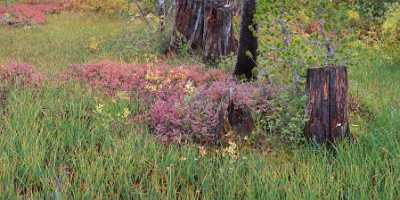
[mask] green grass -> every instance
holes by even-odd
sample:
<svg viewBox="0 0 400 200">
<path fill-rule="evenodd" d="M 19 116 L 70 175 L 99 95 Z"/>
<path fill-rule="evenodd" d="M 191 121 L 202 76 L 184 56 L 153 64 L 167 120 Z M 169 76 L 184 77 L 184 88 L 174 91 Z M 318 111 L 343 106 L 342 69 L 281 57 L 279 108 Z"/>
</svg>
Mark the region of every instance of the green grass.
<svg viewBox="0 0 400 200">
<path fill-rule="evenodd" d="M 400 123 L 399 96 L 400 72 L 396 64 L 386 59 L 381 51 L 358 47 L 350 50 L 357 52 L 354 64 L 349 66 L 352 95 L 358 99 L 363 108 L 374 115 L 372 121 L 353 119 L 352 124 L 361 120 L 360 127 L 353 127 L 358 138 L 356 144 L 341 144 L 335 155 L 326 149 L 306 145 L 291 149 L 281 147 L 282 143 L 272 144 L 272 152 L 243 148 L 238 161 L 208 148 L 206 157 L 200 156 L 198 145 L 162 145 L 153 138 L 144 124 L 134 123 L 115 117 L 126 107 L 133 113 L 141 111 L 140 102 L 119 100 L 115 101 L 73 83 L 61 84 L 47 83 L 41 89 L 18 88 L 10 91 L 5 108 L 0 108 L 0 169 L 0 199 L 28 198 L 83 199 L 226 199 L 397 199 L 400 195 Z M 45 72 L 56 72 L 66 68 L 70 63 L 82 63 L 106 58 L 125 61 L 140 60 L 141 54 L 156 55 L 158 46 L 145 41 L 153 41 L 140 30 L 144 24 L 127 24 L 122 20 L 99 16 L 65 13 L 51 17 L 47 25 L 28 29 L 0 27 L 0 44 L 8 48 L 0 48 L 0 64 L 14 59 L 34 64 Z M 90 37 L 102 38 L 103 42 L 99 50 L 93 53 L 86 47 Z M 96 112 L 96 107 L 100 104 L 106 105 L 104 112 Z"/>
<path fill-rule="evenodd" d="M 154 45 L 159 36 L 153 31 L 147 31 L 146 25 L 140 20 L 129 21 L 121 20 L 116 17 L 110 17 L 93 14 L 87 14 L 66 12 L 58 15 L 51 15 L 48 19 L 48 23 L 42 26 L 38 26 L 19 28 L 12 28 L 4 26 L 0 26 L 0 43 L 2 47 L 0 50 L 0 63 L 4 63 L 16 61 L 30 63 L 45 71 L 51 71 L 64 69 L 71 64 L 107 59 L 118 61 L 139 62 L 151 61 L 154 57 L 149 52 L 155 54 L 158 46 Z M 92 49 L 89 47 L 91 43 L 95 43 L 98 49 Z"/>
</svg>

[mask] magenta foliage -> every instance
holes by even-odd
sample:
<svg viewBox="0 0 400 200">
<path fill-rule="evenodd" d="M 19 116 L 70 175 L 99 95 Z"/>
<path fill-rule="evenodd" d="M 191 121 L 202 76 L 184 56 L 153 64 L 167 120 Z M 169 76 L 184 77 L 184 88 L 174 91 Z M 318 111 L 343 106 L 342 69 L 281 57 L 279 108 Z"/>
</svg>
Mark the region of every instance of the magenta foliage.
<svg viewBox="0 0 400 200">
<path fill-rule="evenodd" d="M 59 12 L 66 8 L 66 4 L 62 3 L 43 3 L 39 4 L 23 3 L 17 3 L 7 7 L 3 6 L 0 6 L 0 19 L 6 16 L 6 13 L 8 13 L 12 19 L 9 19 L 8 23 L 13 24 L 42 24 L 46 22 L 46 14 L 51 13 Z"/>
<path fill-rule="evenodd" d="M 105 61 L 100 63 L 80 65 L 72 65 L 65 75 L 70 79 L 71 78 L 87 82 L 90 86 L 95 87 L 100 87 L 105 89 L 107 94 L 114 95 L 118 91 L 130 91 L 135 89 L 144 88 L 144 77 L 148 68 L 147 64 L 139 67 L 134 65 L 124 64 L 117 64 L 110 62 Z"/>
<path fill-rule="evenodd" d="M 155 102 L 150 111 L 151 125 L 155 134 L 161 141 L 165 143 L 174 142 L 178 143 L 188 139 L 188 128 L 186 127 L 185 116 L 186 116 L 185 109 L 182 105 L 183 105 L 183 100 L 178 96 L 172 96 L 165 100 L 160 99 Z"/>
<path fill-rule="evenodd" d="M 40 85 L 44 78 L 44 76 L 39 72 L 31 65 L 23 63 L 12 63 L 4 66 L 0 66 L 0 78 L 1 82 L 18 86 L 36 86 Z"/>
<path fill-rule="evenodd" d="M 257 108 L 261 92 L 263 88 L 258 85 L 251 83 L 242 84 L 232 78 L 221 70 L 206 70 L 199 66 L 186 66 L 174 67 L 164 64 L 141 65 L 135 64 L 119 64 L 107 61 L 98 63 L 78 65 L 72 65 L 65 75 L 70 79 L 80 80 L 95 88 L 103 88 L 108 95 L 114 95 L 119 91 L 135 92 L 141 98 L 150 109 L 148 114 L 150 126 L 154 134 L 162 141 L 167 143 L 172 142 L 178 143 L 190 140 L 195 140 L 201 143 L 215 143 L 222 135 L 224 131 L 224 121 L 227 115 L 228 106 L 232 105 L 238 108 Z"/>
<path fill-rule="evenodd" d="M 163 64 L 120 64 L 107 61 L 91 64 L 82 64 L 72 65 L 65 74 L 66 78 L 80 80 L 86 82 L 91 86 L 97 88 L 99 87 L 105 89 L 108 95 L 114 95 L 118 91 L 132 91 L 140 93 L 143 95 L 151 95 L 155 97 L 162 97 L 166 98 L 178 92 L 183 92 L 187 81 L 191 80 L 196 87 L 218 79 L 220 80 L 225 78 L 225 74 L 221 71 L 217 70 L 213 70 L 207 73 L 199 66 L 187 66 L 173 67 Z"/>
<path fill-rule="evenodd" d="M 233 80 L 228 80 L 216 81 L 210 84 L 203 85 L 199 87 L 197 93 L 190 97 L 186 95 L 163 100 L 159 99 L 150 111 L 151 115 L 151 124 L 156 127 L 154 131 L 157 136 L 162 137 L 163 141 L 179 141 L 191 139 L 201 143 L 215 143 L 220 139 L 224 131 L 224 121 L 227 115 L 228 107 L 230 103 L 237 107 L 254 107 L 255 103 L 254 99 L 259 89 L 255 85 L 249 84 L 241 84 Z M 188 100 L 184 101 L 186 97 Z"/>
</svg>

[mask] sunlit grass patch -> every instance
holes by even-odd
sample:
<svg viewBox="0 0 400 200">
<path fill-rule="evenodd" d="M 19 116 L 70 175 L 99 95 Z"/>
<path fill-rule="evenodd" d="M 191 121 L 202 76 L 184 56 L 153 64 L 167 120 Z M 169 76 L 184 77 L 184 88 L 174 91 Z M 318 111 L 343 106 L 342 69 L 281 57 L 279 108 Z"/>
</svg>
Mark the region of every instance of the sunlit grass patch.
<svg viewBox="0 0 400 200">
<path fill-rule="evenodd" d="M 41 69 L 52 71 L 68 67 L 72 63 L 84 63 L 96 59 L 100 59 L 106 57 L 112 58 L 117 60 L 121 59 L 117 52 L 110 52 L 98 54 L 98 52 L 93 52 L 93 43 L 99 43 L 95 49 L 100 48 L 107 48 L 102 41 L 108 41 L 118 37 L 131 27 L 129 23 L 113 18 L 92 14 L 84 14 L 65 12 L 61 14 L 50 16 L 47 24 L 40 26 L 36 26 L 21 28 L 13 28 L 0 26 L 0 42 L 4 48 L 0 48 L 0 62 L 5 63 L 14 60 L 33 64 Z"/>
</svg>

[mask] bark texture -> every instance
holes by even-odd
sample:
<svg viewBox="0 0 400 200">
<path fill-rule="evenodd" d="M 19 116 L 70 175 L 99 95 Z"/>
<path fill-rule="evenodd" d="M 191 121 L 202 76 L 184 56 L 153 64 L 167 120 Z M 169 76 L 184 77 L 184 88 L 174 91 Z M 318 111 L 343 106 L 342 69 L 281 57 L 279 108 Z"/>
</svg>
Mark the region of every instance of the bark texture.
<svg viewBox="0 0 400 200">
<path fill-rule="evenodd" d="M 252 71 L 257 65 L 257 54 L 258 42 L 256 34 L 257 29 L 257 25 L 254 18 L 256 11 L 256 0 L 244 0 L 241 16 L 240 38 L 239 42 L 239 46 L 236 65 L 234 74 L 239 77 L 245 76 L 249 80 L 254 78 Z"/>
<path fill-rule="evenodd" d="M 160 21 L 159 28 L 160 32 L 163 32 L 165 29 L 165 23 L 166 9 L 165 0 L 156 0 L 156 12 L 159 17 L 160 17 Z"/>
<path fill-rule="evenodd" d="M 308 97 L 308 103 L 306 109 L 306 115 L 308 119 L 305 128 L 305 134 L 308 139 L 320 144 L 327 143 L 333 144 L 341 138 L 350 136 L 348 117 L 348 98 L 347 94 L 348 90 L 348 84 L 347 67 L 328 67 L 326 68 L 322 68 L 308 69 L 307 74 L 306 93 Z"/>
<path fill-rule="evenodd" d="M 181 40 L 186 41 L 190 49 L 202 51 L 204 57 L 207 58 L 213 59 L 228 55 L 232 52 L 236 51 L 237 46 L 237 42 L 234 37 L 232 25 L 233 7 L 225 0 L 176 0 L 176 11 L 173 36 L 171 41 L 170 50 L 176 50 L 180 45 Z"/>
<path fill-rule="evenodd" d="M 240 107 L 242 108 L 236 107 L 234 106 L 233 102 L 229 104 L 228 111 L 228 121 L 232 130 L 234 131 L 234 133 L 240 136 L 245 136 L 250 135 L 254 128 L 254 122 L 250 108 L 246 107 Z"/>
</svg>

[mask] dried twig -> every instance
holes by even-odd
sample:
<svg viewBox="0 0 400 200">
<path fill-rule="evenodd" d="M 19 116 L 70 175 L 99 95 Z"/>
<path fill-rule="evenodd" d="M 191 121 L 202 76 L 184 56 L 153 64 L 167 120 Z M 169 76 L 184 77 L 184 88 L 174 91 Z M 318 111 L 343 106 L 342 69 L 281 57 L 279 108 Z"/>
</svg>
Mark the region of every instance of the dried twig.
<svg viewBox="0 0 400 200">
<path fill-rule="evenodd" d="M 327 35 L 324 28 L 324 20 L 322 19 L 320 20 L 319 21 L 320 29 L 320 33 L 323 38 L 324 38 L 325 42 L 325 46 L 327 50 L 327 54 L 325 62 L 325 64 L 326 66 L 329 62 L 329 60 L 333 60 L 335 56 L 335 51 L 333 47 L 332 42 L 328 36 Z"/>
<path fill-rule="evenodd" d="M 292 41 L 292 33 L 286 23 L 286 21 L 281 18 L 281 19 L 278 20 L 278 22 L 281 27 L 281 32 L 285 37 L 284 41 L 283 41 L 285 48 L 286 52 L 288 50 L 289 46 Z M 301 81 L 301 78 L 298 71 L 293 65 L 294 64 L 290 62 L 289 65 L 291 66 L 292 70 L 293 89 L 296 94 L 299 90 L 299 86 Z M 305 64 L 301 65 L 304 66 L 304 65 Z"/>
</svg>

